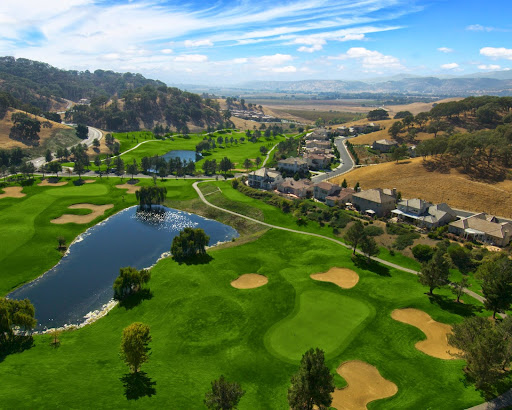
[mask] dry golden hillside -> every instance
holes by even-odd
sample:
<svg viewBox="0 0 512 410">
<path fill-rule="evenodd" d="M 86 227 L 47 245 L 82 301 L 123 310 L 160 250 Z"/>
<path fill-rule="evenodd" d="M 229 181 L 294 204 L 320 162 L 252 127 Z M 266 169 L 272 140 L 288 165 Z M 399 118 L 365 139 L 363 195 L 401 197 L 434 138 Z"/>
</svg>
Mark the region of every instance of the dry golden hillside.
<svg viewBox="0 0 512 410">
<path fill-rule="evenodd" d="M 9 132 L 13 125 L 11 119 L 11 115 L 16 112 L 23 112 L 15 109 L 9 109 L 4 118 L 0 120 L 0 149 L 7 149 L 16 147 L 27 148 L 27 145 L 19 141 L 14 140 L 9 138 Z M 44 141 L 50 138 L 55 132 L 55 130 L 62 129 L 71 129 L 71 127 L 58 123 L 51 121 L 49 121 L 52 125 L 52 128 L 43 128 L 41 125 L 41 130 L 39 133 L 40 138 L 39 142 L 41 146 Z M 44 118 L 28 114 L 29 116 L 34 117 L 38 120 L 42 122 L 48 121 Z"/>
<path fill-rule="evenodd" d="M 506 217 L 512 217 L 512 181 L 508 180 L 492 184 L 472 180 L 467 176 L 453 169 L 447 174 L 427 171 L 422 164 L 422 157 L 397 163 L 393 162 L 359 168 L 341 176 L 330 180 L 339 184 L 346 178 L 349 186 L 354 186 L 358 181 L 363 189 L 378 188 L 397 188 L 405 198 L 420 198 L 436 203 L 445 202 L 454 208 L 470 210 L 476 212 L 485 212 Z"/>
<path fill-rule="evenodd" d="M 386 106 L 385 108 L 389 110 L 390 117 L 393 117 L 397 112 L 402 111 L 409 111 L 413 114 L 416 115 L 421 112 L 426 112 L 430 111 L 434 103 L 425 103 L 418 102 L 404 105 L 396 105 Z M 459 101 L 463 99 L 462 97 L 455 97 L 451 98 L 448 98 L 441 100 L 435 102 L 435 104 L 444 103 L 454 101 Z"/>
</svg>

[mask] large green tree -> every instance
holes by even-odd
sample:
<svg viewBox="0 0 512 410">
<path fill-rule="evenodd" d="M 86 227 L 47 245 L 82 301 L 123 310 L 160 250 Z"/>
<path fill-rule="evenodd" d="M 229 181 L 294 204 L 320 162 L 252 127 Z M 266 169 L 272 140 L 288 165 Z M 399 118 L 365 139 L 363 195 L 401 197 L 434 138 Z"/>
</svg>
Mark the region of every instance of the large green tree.
<svg viewBox="0 0 512 410">
<path fill-rule="evenodd" d="M 37 322 L 35 318 L 35 310 L 33 305 L 28 299 L 20 300 L 0 298 L 0 344 L 6 343 L 14 337 L 14 328 L 18 327 L 23 330 L 28 331 L 33 329 Z"/>
<path fill-rule="evenodd" d="M 353 246 L 353 254 L 355 255 L 357 247 L 359 243 L 363 238 L 365 236 L 364 227 L 360 220 L 356 220 L 350 227 L 345 234 L 344 238 L 346 242 Z"/>
<path fill-rule="evenodd" d="M 334 392 L 334 384 L 333 377 L 325 363 L 324 353 L 323 350 L 317 348 L 308 350 L 302 357 L 298 372 L 292 376 L 291 382 L 291 386 L 288 391 L 288 402 L 292 410 L 312 410 L 316 405 L 321 409 L 328 408 L 332 401 L 331 393 Z"/>
<path fill-rule="evenodd" d="M 236 409 L 240 400 L 245 393 L 237 382 L 228 382 L 222 374 L 219 379 L 211 382 L 211 390 L 205 394 L 204 404 L 208 409 L 217 410 L 223 410 Z"/>
<path fill-rule="evenodd" d="M 225 157 L 220 161 L 219 165 L 219 169 L 224 173 L 225 176 L 233 167 L 233 164 L 229 158 Z"/>
<path fill-rule="evenodd" d="M 167 190 L 165 187 L 151 186 L 143 186 L 140 190 L 136 191 L 136 197 L 139 202 L 140 206 L 147 206 L 151 207 L 154 204 L 160 204 L 166 199 Z"/>
<path fill-rule="evenodd" d="M 150 329 L 148 325 L 138 322 L 134 322 L 123 330 L 121 345 L 121 357 L 130 368 L 133 373 L 137 373 L 143 363 L 145 363 L 149 358 L 150 349 L 148 345 L 151 341 Z"/>
<path fill-rule="evenodd" d="M 421 284 L 429 287 L 429 295 L 433 295 L 433 290 L 447 284 L 448 283 L 449 269 L 449 264 L 445 257 L 445 253 L 441 250 L 437 250 L 430 261 L 424 264 L 418 276 L 419 281 Z"/>
<path fill-rule="evenodd" d="M 150 270 L 146 269 L 138 270 L 132 267 L 125 267 L 120 269 L 120 273 L 114 282 L 113 286 L 114 294 L 114 299 L 121 300 L 130 295 L 139 291 L 145 283 L 146 283 L 150 280 L 151 274 Z"/>
<path fill-rule="evenodd" d="M 507 311 L 510 307 L 512 302 L 512 262 L 507 255 L 500 255 L 480 265 L 477 271 L 477 277 L 482 280 L 482 292 L 485 298 L 484 304 L 485 308 L 493 311 L 493 318 L 497 317 L 495 313 Z"/>
<path fill-rule="evenodd" d="M 186 227 L 178 235 L 174 237 L 171 247 L 171 252 L 175 260 L 179 261 L 195 257 L 197 255 L 202 255 L 206 254 L 206 246 L 208 245 L 210 237 L 206 235 L 203 229 Z"/>
</svg>

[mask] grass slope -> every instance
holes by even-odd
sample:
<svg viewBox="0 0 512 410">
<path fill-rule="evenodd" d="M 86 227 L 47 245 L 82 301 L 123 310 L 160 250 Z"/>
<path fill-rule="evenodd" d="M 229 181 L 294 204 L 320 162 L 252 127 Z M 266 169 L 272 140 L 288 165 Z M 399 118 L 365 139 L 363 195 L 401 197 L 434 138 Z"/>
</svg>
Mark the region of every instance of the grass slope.
<svg viewBox="0 0 512 410">
<path fill-rule="evenodd" d="M 298 363 L 283 361 L 266 348 L 264 338 L 273 325 L 293 316 L 297 302 L 322 294 L 326 297 L 325 309 L 346 306 L 329 303 L 346 297 L 360 300 L 374 312 L 359 333 L 341 349 L 328 356 L 328 364 L 332 371 L 343 361 L 357 359 L 375 365 L 383 376 L 397 384 L 400 391 L 392 398 L 372 403 L 371 408 L 419 408 L 428 403 L 430 407 L 440 409 L 465 408 L 482 401 L 480 395 L 461 381 L 463 362 L 431 358 L 415 349 L 414 344 L 425 336 L 417 329 L 392 320 L 390 314 L 395 308 L 412 307 L 424 310 L 437 320 L 448 323 L 461 321 L 457 308 L 444 291 L 432 304 L 414 276 L 393 270 L 380 274 L 355 266 L 346 250 L 322 240 L 271 230 L 258 240 L 239 247 L 209 251 L 214 258 L 208 265 L 179 265 L 171 259 L 161 260 L 153 270 L 150 285 L 153 297 L 130 309 L 118 307 L 94 325 L 61 335 L 61 348 L 55 349 L 50 346 L 50 336 L 36 336 L 34 347 L 20 354 L 7 356 L 0 367 L 2 405 L 8 408 L 19 407 L 21 398 L 26 407 L 118 408 L 144 408 L 168 406 L 175 408 L 202 408 L 202 400 L 211 380 L 223 373 L 229 380 L 237 380 L 247 392 L 240 404 L 241 409 L 287 408 L 286 393 L 291 375 L 296 371 Z M 150 325 L 153 338 L 151 359 L 143 368 L 154 385 L 157 394 L 128 401 L 122 379 L 128 370 L 118 357 L 122 328 L 135 321 L 141 321 Z M 342 290 L 332 284 L 313 281 L 309 274 L 324 271 L 333 266 L 343 266 L 357 271 L 362 279 L 354 289 Z M 229 283 L 241 274 L 249 272 L 264 274 L 269 278 L 269 285 L 254 290 L 236 290 Z M 327 324 L 310 342 L 321 346 L 325 338 L 344 337 L 342 318 L 338 327 Z M 475 306 L 466 304 L 462 313 L 469 314 Z M 428 385 L 428 390 L 417 387 Z"/>
<path fill-rule="evenodd" d="M 476 212 L 485 212 L 506 217 L 512 217 L 512 209 L 509 205 L 512 199 L 512 181 L 508 180 L 492 184 L 476 181 L 452 168 L 449 173 L 429 172 L 422 164 L 423 158 L 417 158 L 397 163 L 393 162 L 366 167 L 356 169 L 342 176 L 331 179 L 331 182 L 340 184 L 345 178 L 350 187 L 358 181 L 363 189 L 378 188 L 397 188 L 405 198 L 421 198 L 436 203 L 445 202 L 455 208 L 465 209 Z"/>
</svg>

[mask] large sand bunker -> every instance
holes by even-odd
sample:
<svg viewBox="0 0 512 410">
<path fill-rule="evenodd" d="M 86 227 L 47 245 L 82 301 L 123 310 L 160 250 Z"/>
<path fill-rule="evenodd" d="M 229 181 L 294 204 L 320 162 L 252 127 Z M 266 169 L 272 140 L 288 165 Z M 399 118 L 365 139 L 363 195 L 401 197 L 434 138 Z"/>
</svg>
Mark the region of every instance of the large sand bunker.
<svg viewBox="0 0 512 410">
<path fill-rule="evenodd" d="M 51 182 L 53 181 L 49 179 L 45 179 L 39 183 L 38 186 L 63 186 L 68 184 L 68 181 L 62 181 L 58 182 L 59 181 L 55 180 L 56 182 Z"/>
<path fill-rule="evenodd" d="M 448 344 L 448 340 L 447 336 L 453 331 L 450 325 L 441 323 L 434 320 L 426 313 L 420 310 L 411 308 L 394 310 L 391 315 L 393 319 L 419 328 L 426 336 L 426 340 L 419 341 L 414 345 L 417 349 L 431 356 L 442 359 L 456 359 L 455 354 L 460 353 L 460 350 Z"/>
<path fill-rule="evenodd" d="M 349 289 L 355 286 L 359 282 L 359 277 L 357 273 L 349 269 L 333 267 L 328 271 L 324 273 L 318 273 L 310 275 L 312 279 L 325 282 L 330 282 L 335 284 L 344 289 Z"/>
<path fill-rule="evenodd" d="M 360 361 L 349 361 L 340 365 L 337 370 L 338 374 L 344 378 L 347 382 L 348 386 L 342 389 L 336 389 L 332 395 L 333 400 L 331 406 L 337 409 L 358 410 L 367 408 L 367 404 L 375 400 L 391 397 L 397 393 L 398 389 L 394 383 L 382 377 L 377 368 L 367 363 Z"/>
<path fill-rule="evenodd" d="M 3 189 L 4 193 L 0 193 L 0 199 L 9 197 L 12 198 L 21 198 L 27 195 L 21 192 L 23 188 L 24 187 L 6 187 L 4 188 Z"/>
<path fill-rule="evenodd" d="M 83 203 L 85 204 L 77 204 L 69 206 L 68 208 L 73 209 L 88 209 L 92 211 L 92 212 L 86 215 L 77 215 L 65 214 L 57 218 L 50 221 L 55 224 L 62 224 L 71 223 L 84 224 L 88 223 L 92 221 L 97 217 L 102 215 L 109 209 L 113 208 L 114 204 L 99 205 L 89 204 Z"/>
<path fill-rule="evenodd" d="M 127 193 L 132 194 L 136 192 L 136 191 L 140 189 L 140 186 L 135 186 L 137 185 L 131 184 L 126 183 L 124 184 L 116 185 L 116 188 L 122 189 L 126 189 L 127 191 Z"/>
<path fill-rule="evenodd" d="M 231 282 L 232 286 L 238 289 L 248 289 L 257 288 L 266 285 L 268 282 L 268 278 L 263 275 L 256 274 L 250 273 L 252 274 L 244 274 L 235 280 Z"/>
<path fill-rule="evenodd" d="M 84 180 L 83 179 L 84 183 L 90 184 L 91 183 L 95 183 L 96 181 L 96 179 L 89 179 L 88 180 Z"/>
</svg>

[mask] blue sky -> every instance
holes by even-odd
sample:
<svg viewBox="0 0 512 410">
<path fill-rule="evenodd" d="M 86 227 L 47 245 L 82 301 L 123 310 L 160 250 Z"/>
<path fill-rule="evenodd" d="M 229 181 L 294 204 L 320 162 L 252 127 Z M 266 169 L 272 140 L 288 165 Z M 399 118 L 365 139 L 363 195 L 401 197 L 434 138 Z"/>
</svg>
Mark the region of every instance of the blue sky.
<svg viewBox="0 0 512 410">
<path fill-rule="evenodd" d="M 230 85 L 252 80 L 284 80 L 329 79 L 354 80 L 399 74 L 430 75 L 461 75 L 512 68 L 512 2 L 505 0 L 478 1 L 471 0 L 314 0 L 272 1 L 268 0 L 168 1 L 147 0 L 117 1 L 95 0 L 63 0 L 50 5 L 40 0 L 3 0 L 0 4 L 0 55 L 12 55 L 46 62 L 61 68 L 83 70 L 107 69 L 136 72 L 170 83 L 190 83 L 214 85 Z"/>
</svg>

